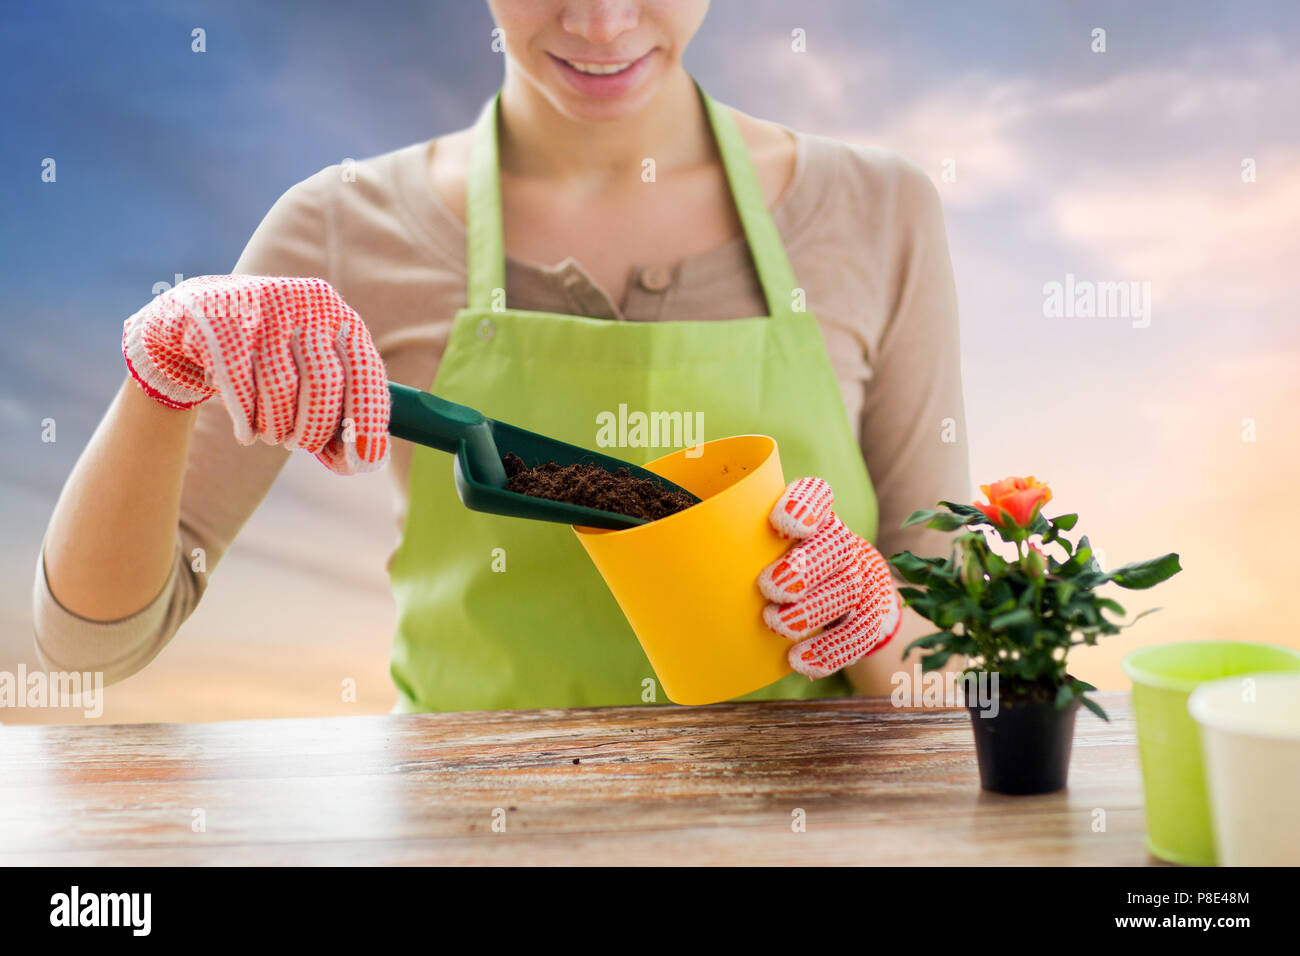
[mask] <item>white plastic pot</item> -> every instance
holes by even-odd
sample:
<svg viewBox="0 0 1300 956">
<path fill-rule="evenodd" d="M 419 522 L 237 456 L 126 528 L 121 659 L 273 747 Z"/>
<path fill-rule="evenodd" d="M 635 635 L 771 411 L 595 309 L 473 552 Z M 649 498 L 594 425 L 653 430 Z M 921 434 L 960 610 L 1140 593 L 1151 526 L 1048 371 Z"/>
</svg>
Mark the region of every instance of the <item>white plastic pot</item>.
<svg viewBox="0 0 1300 956">
<path fill-rule="evenodd" d="M 1300 725 L 1300 674 L 1260 674 L 1229 677 L 1201 685 L 1189 697 L 1188 711 L 1200 726 L 1205 770 L 1219 864 L 1227 866 L 1300 866 Z"/>
</svg>

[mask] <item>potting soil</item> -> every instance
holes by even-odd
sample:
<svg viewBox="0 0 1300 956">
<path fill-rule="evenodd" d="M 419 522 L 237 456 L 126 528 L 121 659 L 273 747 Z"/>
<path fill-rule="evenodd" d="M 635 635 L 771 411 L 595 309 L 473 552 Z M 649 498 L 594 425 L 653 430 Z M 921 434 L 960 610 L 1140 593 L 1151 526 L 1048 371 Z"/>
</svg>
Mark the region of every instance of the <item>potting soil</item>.
<svg viewBox="0 0 1300 956">
<path fill-rule="evenodd" d="M 585 464 L 565 465 L 549 462 L 530 468 L 516 454 L 508 453 L 502 459 L 508 479 L 507 490 L 547 500 L 564 502 L 651 521 L 682 511 L 696 502 L 691 497 L 680 492 L 664 490 L 652 482 L 633 475 L 624 468 L 611 472 L 597 466 Z"/>
</svg>

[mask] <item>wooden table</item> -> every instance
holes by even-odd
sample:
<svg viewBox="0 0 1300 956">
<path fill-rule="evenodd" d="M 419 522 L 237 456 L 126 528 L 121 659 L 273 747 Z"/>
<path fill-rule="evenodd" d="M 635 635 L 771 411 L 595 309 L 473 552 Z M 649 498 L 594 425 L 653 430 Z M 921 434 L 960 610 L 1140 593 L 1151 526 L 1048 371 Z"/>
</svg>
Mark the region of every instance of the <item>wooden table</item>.
<svg viewBox="0 0 1300 956">
<path fill-rule="evenodd" d="M 968 717 L 963 710 L 896 710 L 885 700 L 790 701 L 699 707 L 612 708 L 145 725 L 0 727 L 0 864 L 940 864 L 1142 864 L 1153 862 L 1145 852 L 1139 771 L 1128 695 L 1108 692 L 1100 698 L 1113 717 L 1109 725 L 1082 711 L 1078 718 L 1069 790 L 1044 796 L 1006 797 L 980 791 Z"/>
</svg>

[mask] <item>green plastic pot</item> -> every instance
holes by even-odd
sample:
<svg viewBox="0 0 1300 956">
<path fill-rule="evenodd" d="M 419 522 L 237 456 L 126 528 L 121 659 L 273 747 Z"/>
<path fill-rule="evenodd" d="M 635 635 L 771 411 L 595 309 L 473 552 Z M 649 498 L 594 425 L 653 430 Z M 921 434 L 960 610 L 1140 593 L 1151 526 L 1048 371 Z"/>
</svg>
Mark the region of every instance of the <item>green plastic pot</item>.
<svg viewBox="0 0 1300 956">
<path fill-rule="evenodd" d="M 1280 646 L 1232 641 L 1196 641 L 1151 646 L 1131 652 L 1121 662 L 1126 675 L 1133 681 L 1132 696 L 1143 777 L 1148 850 L 1156 857 L 1177 864 L 1211 866 L 1217 862 L 1203 763 L 1200 730 L 1188 711 L 1188 696 L 1203 682 L 1239 675 L 1266 672 L 1300 672 L 1300 652 Z"/>
</svg>

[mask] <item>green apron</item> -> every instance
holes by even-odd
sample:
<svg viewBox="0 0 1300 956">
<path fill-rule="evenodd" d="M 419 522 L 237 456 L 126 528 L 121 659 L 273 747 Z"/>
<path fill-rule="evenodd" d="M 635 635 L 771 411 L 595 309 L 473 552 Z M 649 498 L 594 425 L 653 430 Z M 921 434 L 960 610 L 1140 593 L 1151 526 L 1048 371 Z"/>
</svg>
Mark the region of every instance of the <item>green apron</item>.
<svg viewBox="0 0 1300 956">
<path fill-rule="evenodd" d="M 632 322 L 510 309 L 505 306 L 505 259 L 497 160 L 498 93 L 477 121 L 467 188 L 467 307 L 458 313 L 431 391 L 506 422 L 582 446 L 597 448 L 598 420 L 636 412 L 703 413 L 704 436 L 661 434 L 677 446 L 601 448 L 638 465 L 695 441 L 759 432 L 776 438 L 787 481 L 810 474 L 825 478 L 835 490 L 837 512 L 856 534 L 875 539 L 877 501 L 813 314 L 795 309 L 797 284 L 738 129 L 728 112 L 700 90 L 771 316 L 727 320 Z M 461 506 L 454 487 L 451 455 L 415 446 L 409 478 L 409 508 L 402 540 L 389 569 L 399 616 L 390 669 L 399 693 L 397 712 L 532 708 L 667 703 L 640 645 L 570 527 L 472 512 Z M 793 673 L 743 699 L 844 696 L 852 691 L 842 673 L 818 681 Z"/>
</svg>

